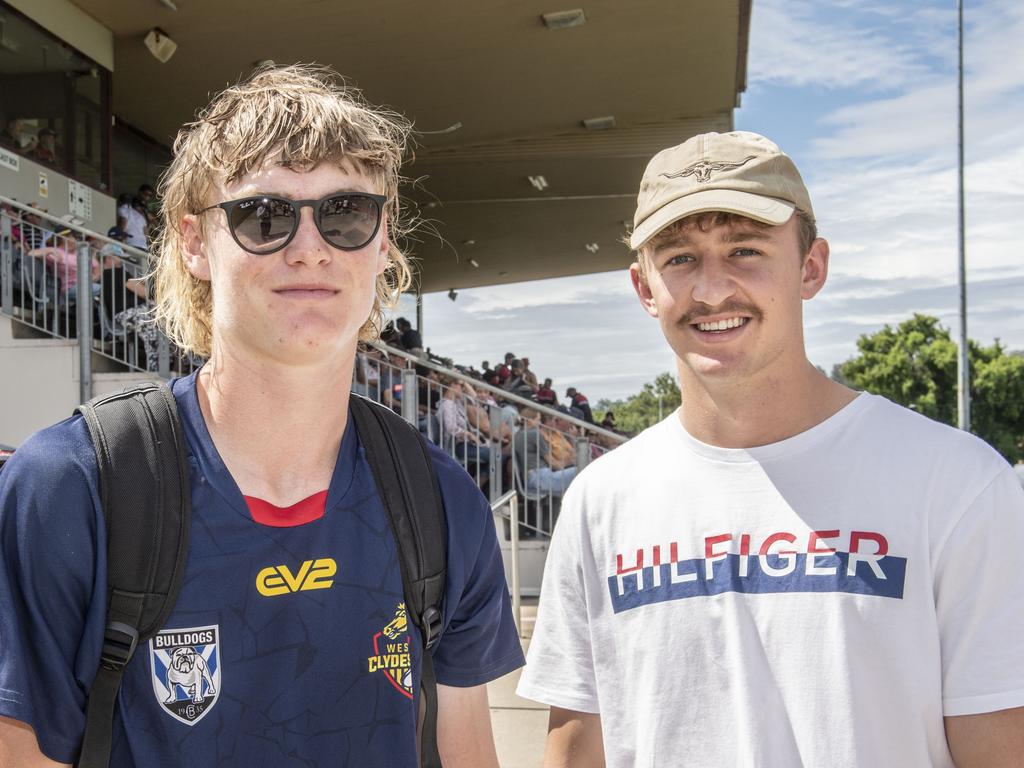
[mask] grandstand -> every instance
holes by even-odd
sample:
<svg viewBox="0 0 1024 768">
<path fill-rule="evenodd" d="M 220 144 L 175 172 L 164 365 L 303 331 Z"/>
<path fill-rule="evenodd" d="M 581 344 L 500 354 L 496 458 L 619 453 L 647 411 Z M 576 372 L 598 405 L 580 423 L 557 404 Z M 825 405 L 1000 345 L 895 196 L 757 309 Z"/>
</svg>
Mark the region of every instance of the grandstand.
<svg viewBox="0 0 1024 768">
<path fill-rule="evenodd" d="M 402 191 L 409 208 L 427 223 L 411 246 L 422 293 L 622 269 L 630 257 L 620 241 L 645 161 L 661 148 L 707 130 L 729 130 L 740 93 L 745 89 L 750 0 L 594 1 L 577 14 L 533 3 L 422 5 L 384 1 L 352 7 L 351 4 L 296 5 L 294 12 L 257 0 L 247 6 L 249 19 L 274 18 L 267 27 L 246 24 L 246 35 L 222 44 L 236 27 L 229 4 L 185 4 L 110 0 L 0 0 L 0 112 L 7 130 L 0 142 L 0 443 L 17 446 L 33 431 L 68 415 L 78 402 L 134 382 L 188 373 L 200 362 L 181 355 L 145 321 L 145 290 L 136 281 L 148 271 L 148 253 L 104 234 L 119 221 L 117 193 L 155 184 L 176 131 L 211 92 L 247 73 L 257 61 L 322 61 L 349 75 L 371 102 L 387 104 L 416 121 L 418 146 L 405 175 L 418 181 Z M 376 345 L 359 358 L 353 390 L 389 405 L 461 461 L 503 516 L 510 577 L 524 592 L 537 591 L 546 546 L 565 483 L 593 458 L 625 438 L 464 372 L 388 345 Z M 173 38 L 178 51 L 164 62 L 150 54 L 142 39 L 154 27 Z M 571 455 L 558 457 L 556 470 L 550 445 L 570 446 Z M 513 580 L 512 562 L 523 565 Z"/>
</svg>

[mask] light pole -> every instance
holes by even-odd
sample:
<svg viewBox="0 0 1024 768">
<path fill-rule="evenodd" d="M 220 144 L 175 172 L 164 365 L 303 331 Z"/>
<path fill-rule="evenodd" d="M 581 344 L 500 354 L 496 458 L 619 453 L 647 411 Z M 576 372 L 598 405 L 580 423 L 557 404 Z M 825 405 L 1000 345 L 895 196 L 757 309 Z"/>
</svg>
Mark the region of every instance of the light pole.
<svg viewBox="0 0 1024 768">
<path fill-rule="evenodd" d="M 959 215 L 958 248 L 958 274 L 960 330 L 958 364 L 958 427 L 966 431 L 970 431 L 970 371 L 968 353 L 966 267 L 965 256 L 965 203 L 964 180 L 964 100 L 963 69 L 963 0 L 957 0 L 958 18 L 958 211 Z"/>
</svg>

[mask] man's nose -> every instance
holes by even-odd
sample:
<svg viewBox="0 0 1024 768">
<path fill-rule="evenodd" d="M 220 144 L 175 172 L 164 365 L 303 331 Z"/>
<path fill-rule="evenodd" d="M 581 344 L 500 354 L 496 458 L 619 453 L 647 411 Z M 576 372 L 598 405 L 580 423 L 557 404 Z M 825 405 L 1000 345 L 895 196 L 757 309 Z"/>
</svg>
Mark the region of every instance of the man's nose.
<svg viewBox="0 0 1024 768">
<path fill-rule="evenodd" d="M 331 255 L 330 248 L 320 233 L 316 225 L 312 207 L 305 207 L 300 210 L 297 231 L 285 250 L 285 258 L 288 263 L 294 263 L 305 262 L 309 264 L 317 264 L 329 262 Z"/>
<path fill-rule="evenodd" d="M 703 258 L 698 266 L 692 291 L 693 300 L 709 306 L 718 306 L 735 294 L 736 285 L 726 266 L 717 259 L 711 258 Z"/>
</svg>

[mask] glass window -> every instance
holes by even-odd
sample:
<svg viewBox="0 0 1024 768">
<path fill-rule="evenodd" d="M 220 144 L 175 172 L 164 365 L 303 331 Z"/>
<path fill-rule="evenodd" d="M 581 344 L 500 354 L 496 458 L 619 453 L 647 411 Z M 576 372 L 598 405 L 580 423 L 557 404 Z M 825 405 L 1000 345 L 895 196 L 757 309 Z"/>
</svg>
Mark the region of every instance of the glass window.
<svg viewBox="0 0 1024 768">
<path fill-rule="evenodd" d="M 110 98 L 110 73 L 47 32 L 4 3 L 0 1 L 0 143 L 37 162 L 54 168 L 80 181 L 103 191 L 109 188 Z"/>
</svg>

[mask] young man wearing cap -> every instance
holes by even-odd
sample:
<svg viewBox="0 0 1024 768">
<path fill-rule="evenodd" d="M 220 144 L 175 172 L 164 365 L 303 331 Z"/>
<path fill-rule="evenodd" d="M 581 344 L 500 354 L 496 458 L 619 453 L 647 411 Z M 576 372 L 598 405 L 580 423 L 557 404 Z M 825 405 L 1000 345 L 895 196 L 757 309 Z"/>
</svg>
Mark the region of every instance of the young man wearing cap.
<svg viewBox="0 0 1024 768">
<path fill-rule="evenodd" d="M 566 494 L 545 570 L 538 620 L 519 694 L 552 705 L 546 766 L 653 766 L 678 762 L 714 766 L 1019 766 L 1024 749 L 1024 573 L 1018 562 L 1024 542 L 1024 493 L 1007 462 L 977 438 L 926 419 L 872 394 L 852 392 L 818 372 L 805 356 L 801 305 L 823 287 L 828 269 L 829 244 L 817 237 L 810 199 L 794 164 L 773 143 L 752 133 L 704 134 L 656 155 L 644 173 L 630 246 L 638 253 L 630 274 L 642 306 L 656 320 L 676 357 L 683 404 L 676 413 L 582 471 Z"/>
<path fill-rule="evenodd" d="M 408 128 L 394 116 L 368 107 L 328 71 L 299 66 L 261 69 L 248 81 L 223 91 L 181 134 L 163 183 L 163 227 L 156 267 L 157 315 L 178 347 L 209 359 L 197 373 L 171 382 L 188 450 L 192 516 L 186 569 L 177 601 L 159 633 L 136 651 L 125 667 L 114 715 L 111 766 L 417 766 L 422 638 L 407 616 L 397 546 L 348 406 L 357 342 L 375 338 L 383 313 L 410 281 L 405 257 L 397 247 L 399 168 Z M 30 437 L 0 474 L 0 766 L 24 767 L 74 763 L 83 737 L 85 703 L 100 662 L 106 619 L 107 550 L 94 451 L 80 415 Z M 462 468 L 430 447 L 448 529 L 444 622 L 433 656 L 437 685 L 439 751 L 445 767 L 497 766 L 485 684 L 523 663 L 489 505 Z"/>
</svg>

